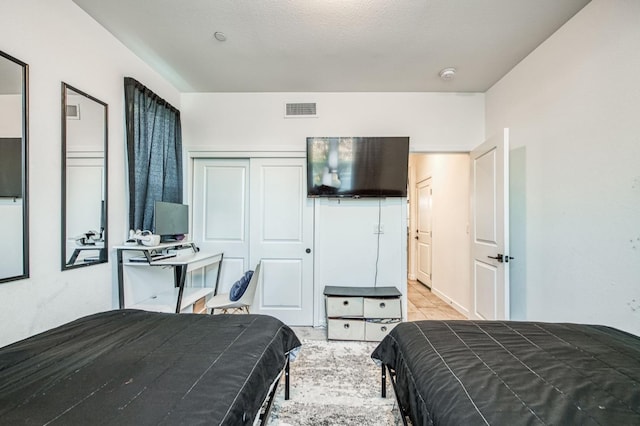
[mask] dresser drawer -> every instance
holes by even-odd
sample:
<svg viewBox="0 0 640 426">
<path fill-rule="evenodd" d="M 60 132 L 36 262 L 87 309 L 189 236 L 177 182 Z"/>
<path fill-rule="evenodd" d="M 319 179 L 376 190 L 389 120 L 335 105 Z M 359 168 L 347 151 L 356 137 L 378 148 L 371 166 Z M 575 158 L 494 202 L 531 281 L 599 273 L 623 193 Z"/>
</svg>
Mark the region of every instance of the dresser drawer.
<svg viewBox="0 0 640 426">
<path fill-rule="evenodd" d="M 364 340 L 365 336 L 365 321 L 361 319 L 329 319 L 327 326 L 327 338 L 331 340 Z"/>
<path fill-rule="evenodd" d="M 365 321 L 365 340 L 370 341 L 379 341 L 383 339 L 396 325 L 400 323 L 400 320 L 393 321 Z"/>
<path fill-rule="evenodd" d="M 327 316 L 330 317 L 359 316 L 363 315 L 363 297 L 327 297 Z"/>
<path fill-rule="evenodd" d="M 364 317 L 369 318 L 401 318 L 401 306 L 399 298 L 364 298 Z"/>
</svg>

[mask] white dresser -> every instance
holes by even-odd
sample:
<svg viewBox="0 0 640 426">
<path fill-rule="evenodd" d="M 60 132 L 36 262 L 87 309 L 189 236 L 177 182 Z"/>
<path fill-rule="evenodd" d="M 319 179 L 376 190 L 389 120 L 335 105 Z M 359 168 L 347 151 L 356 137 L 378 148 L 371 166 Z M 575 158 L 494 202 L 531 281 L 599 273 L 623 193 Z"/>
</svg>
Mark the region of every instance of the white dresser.
<svg viewBox="0 0 640 426">
<path fill-rule="evenodd" d="M 327 336 L 329 340 L 356 340 L 379 341 L 394 327 L 402 321 L 401 302 L 401 292 L 395 287 L 352 287 L 326 286 L 324 290 L 327 320 Z"/>
</svg>

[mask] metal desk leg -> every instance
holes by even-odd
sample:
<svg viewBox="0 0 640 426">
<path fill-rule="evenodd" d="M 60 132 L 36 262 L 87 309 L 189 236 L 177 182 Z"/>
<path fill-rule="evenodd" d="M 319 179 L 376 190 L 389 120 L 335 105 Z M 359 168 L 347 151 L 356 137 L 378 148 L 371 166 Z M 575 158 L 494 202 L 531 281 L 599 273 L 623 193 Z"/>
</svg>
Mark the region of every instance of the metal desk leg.
<svg viewBox="0 0 640 426">
<path fill-rule="evenodd" d="M 183 295 L 185 282 L 187 273 L 187 265 L 183 265 L 177 266 L 177 264 L 174 268 L 174 272 L 175 286 L 179 288 L 178 296 L 177 300 L 176 309 L 175 313 L 180 313 L 181 309 L 181 303 Z"/>
<path fill-rule="evenodd" d="M 80 250 L 78 249 L 74 249 L 74 251 L 68 262 L 67 261 L 66 266 L 72 266 L 75 262 L 80 252 Z"/>
<path fill-rule="evenodd" d="M 125 306 L 124 295 L 123 260 L 122 249 L 116 249 L 117 257 L 117 272 L 119 299 L 119 308 L 123 310 Z"/>
<path fill-rule="evenodd" d="M 213 294 L 214 296 L 217 295 L 218 288 L 221 271 L 224 255 L 224 253 L 221 253 L 220 261 L 219 261 L 217 265 L 217 275 L 214 290 Z"/>
</svg>

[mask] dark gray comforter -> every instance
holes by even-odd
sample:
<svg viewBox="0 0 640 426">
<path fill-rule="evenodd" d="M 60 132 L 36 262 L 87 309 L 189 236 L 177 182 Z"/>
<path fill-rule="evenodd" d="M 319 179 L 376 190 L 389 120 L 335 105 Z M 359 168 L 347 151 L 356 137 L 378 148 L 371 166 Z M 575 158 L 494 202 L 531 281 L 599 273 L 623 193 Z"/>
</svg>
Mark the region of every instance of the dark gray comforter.
<svg viewBox="0 0 640 426">
<path fill-rule="evenodd" d="M 399 401 L 407 409 L 413 423 L 419 425 L 531 425 L 535 424 L 558 425 L 640 425 L 640 338 L 609 327 L 571 324 L 523 322 L 420 321 L 400 324 L 390 332 L 374 351 L 371 357 L 391 367 L 396 373 Z"/>
<path fill-rule="evenodd" d="M 271 386 L 284 367 L 287 354 L 301 344 L 292 330 L 275 318 L 259 315 L 217 315 L 167 314 L 128 310 L 118 310 L 89 316 L 0 349 L 0 424 L 123 425 L 188 424 L 243 425 L 252 423 Z"/>
</svg>

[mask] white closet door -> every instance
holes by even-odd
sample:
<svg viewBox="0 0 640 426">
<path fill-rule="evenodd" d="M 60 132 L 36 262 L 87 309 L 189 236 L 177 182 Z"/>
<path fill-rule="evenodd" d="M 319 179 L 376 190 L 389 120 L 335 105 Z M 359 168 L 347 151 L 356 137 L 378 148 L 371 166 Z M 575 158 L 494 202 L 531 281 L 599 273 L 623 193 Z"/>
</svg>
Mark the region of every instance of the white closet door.
<svg viewBox="0 0 640 426">
<path fill-rule="evenodd" d="M 192 212 L 193 223 L 191 239 L 197 243 L 201 250 L 209 252 L 223 252 L 224 256 L 219 285 L 218 292 L 228 292 L 231 286 L 245 271 L 254 267 L 249 261 L 249 159 L 196 159 L 194 165 Z M 215 284 L 215 274 L 206 274 L 206 277 L 194 276 L 194 280 L 205 279 L 208 285 L 212 286 L 211 279 Z"/>
<path fill-rule="evenodd" d="M 251 182 L 250 186 L 251 220 L 251 240 L 250 251 L 252 264 L 262 260 L 262 280 L 257 291 L 252 312 L 275 316 L 290 325 L 311 326 L 313 322 L 313 201 L 306 198 L 306 163 L 304 158 L 260 158 L 251 160 Z"/>
<path fill-rule="evenodd" d="M 291 325 L 313 325 L 313 201 L 306 198 L 306 162 L 304 158 L 255 158 L 251 159 L 195 159 L 194 166 L 192 213 L 193 222 L 191 238 L 204 250 L 211 252 L 224 252 L 224 257 L 218 293 L 226 292 L 245 270 L 253 268 L 262 259 L 262 279 L 259 285 L 251 312 L 272 315 Z M 213 273 L 203 277 L 210 286 L 215 277 Z M 194 280 L 201 278 L 194 273 Z"/>
<path fill-rule="evenodd" d="M 416 236 L 418 250 L 417 279 L 430 288 L 432 287 L 432 191 L 431 177 L 416 184 L 417 190 L 418 208 Z"/>
</svg>

